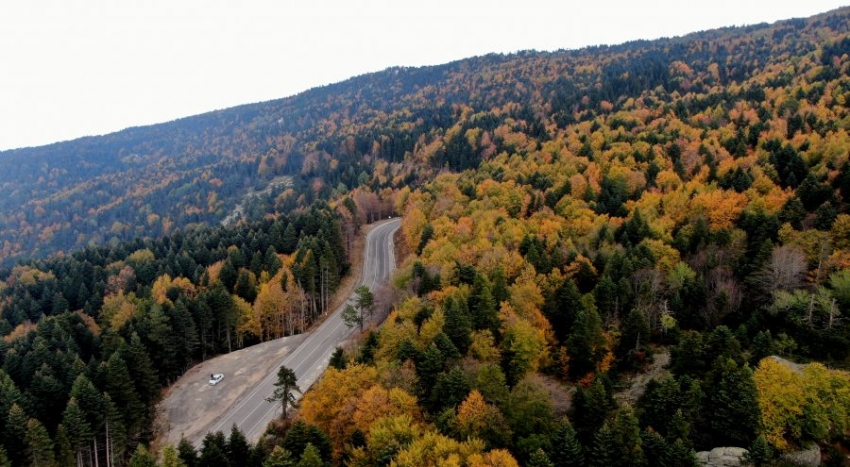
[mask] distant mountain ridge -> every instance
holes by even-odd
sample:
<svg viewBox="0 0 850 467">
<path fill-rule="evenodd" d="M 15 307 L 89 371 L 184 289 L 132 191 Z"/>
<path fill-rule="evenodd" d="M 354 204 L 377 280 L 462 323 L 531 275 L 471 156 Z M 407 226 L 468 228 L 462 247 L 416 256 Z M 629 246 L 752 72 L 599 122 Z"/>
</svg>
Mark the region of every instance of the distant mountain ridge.
<svg viewBox="0 0 850 467">
<path fill-rule="evenodd" d="M 262 190 L 273 177 L 293 175 L 293 187 L 273 191 L 248 209 L 248 215 L 287 211 L 359 186 L 377 191 L 427 180 L 440 169 L 462 170 L 476 166 L 483 156 L 457 135 L 476 127 L 491 134 L 495 152 L 516 150 L 516 144 L 502 140 L 493 132 L 507 121 L 524 127 L 532 137 L 543 136 L 599 112 L 602 101 L 614 113 L 629 98 L 658 87 L 680 94 L 746 82 L 753 74 L 791 54 L 808 54 L 825 43 L 817 31 L 831 30 L 834 37 L 849 29 L 847 7 L 812 18 L 695 33 L 684 37 L 554 52 L 526 52 L 476 57 L 437 66 L 417 68 L 393 68 L 307 91 L 292 97 L 216 111 L 159 124 L 44 146 L 0 152 L 0 263 L 7 265 L 19 258 L 36 257 L 105 242 L 159 236 L 187 226 L 217 224 L 231 212 L 248 188 Z M 685 64 L 692 74 L 688 79 L 673 69 L 676 63 Z M 694 105 L 711 105 L 710 97 L 693 99 Z M 839 57 L 847 45 L 837 40 Z"/>
</svg>

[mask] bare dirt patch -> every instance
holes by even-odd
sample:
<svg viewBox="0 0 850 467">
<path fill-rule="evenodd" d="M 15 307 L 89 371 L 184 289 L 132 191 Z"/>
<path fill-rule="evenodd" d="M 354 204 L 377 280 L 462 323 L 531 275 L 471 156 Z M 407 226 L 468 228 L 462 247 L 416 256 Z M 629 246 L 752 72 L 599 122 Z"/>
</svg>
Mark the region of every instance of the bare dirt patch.
<svg viewBox="0 0 850 467">
<path fill-rule="evenodd" d="M 628 379 L 629 387 L 620 392 L 614 394 L 614 398 L 622 405 L 628 405 L 633 406 L 636 401 L 643 395 L 649 382 L 654 379 L 660 379 L 670 374 L 664 367 L 668 365 L 670 361 L 669 350 L 665 349 L 653 355 L 653 360 L 645 372 L 639 373 L 632 376 Z"/>
</svg>

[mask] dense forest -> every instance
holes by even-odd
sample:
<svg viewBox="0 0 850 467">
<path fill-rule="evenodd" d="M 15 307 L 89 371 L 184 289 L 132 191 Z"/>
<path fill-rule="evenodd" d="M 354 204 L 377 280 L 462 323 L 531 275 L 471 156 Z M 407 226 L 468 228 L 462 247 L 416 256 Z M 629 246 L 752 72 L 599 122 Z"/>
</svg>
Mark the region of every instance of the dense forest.
<svg viewBox="0 0 850 467">
<path fill-rule="evenodd" d="M 850 32 L 850 8 L 810 18 L 696 33 L 685 37 L 569 51 L 483 56 L 435 67 L 390 69 L 284 99 L 66 143 L 0 153 L 1 333 L 0 424 L 3 446 L 0 465 L 153 465 L 151 415 L 161 389 L 196 362 L 264 340 L 304 331 L 326 308 L 330 296 L 349 267 L 351 244 L 361 224 L 395 213 L 403 216 L 400 238 L 410 252 L 393 281 L 401 297 L 383 326 L 368 330 L 358 344 L 337 352 L 327 373 L 305 396 L 293 418 L 276 423 L 255 447 L 238 432 L 209 434 L 198 451 L 186 442 L 161 452 L 162 465 L 620 466 L 698 466 L 696 452 L 722 446 L 745 447 L 753 465 L 773 465 L 786 453 L 816 445 L 829 465 L 845 465 L 850 417 Z M 260 193 L 244 205 L 245 219 L 229 227 L 217 226 L 249 193 Z M 284 175 L 294 182 L 263 190 Z"/>
<path fill-rule="evenodd" d="M 119 465 L 138 444 L 151 442 L 155 403 L 159 401 L 161 389 L 183 374 L 193 363 L 263 341 L 305 331 L 312 322 L 327 312 L 328 300 L 349 268 L 348 253 L 360 221 L 326 205 L 318 204 L 306 210 L 232 228 L 201 229 L 150 240 L 123 243 L 116 247 L 90 247 L 67 256 L 56 256 L 13 267 L 0 288 L 2 299 L 2 362 L 0 398 L 0 425 L 6 457 L 12 465 L 91 465 L 98 463 Z"/>
</svg>

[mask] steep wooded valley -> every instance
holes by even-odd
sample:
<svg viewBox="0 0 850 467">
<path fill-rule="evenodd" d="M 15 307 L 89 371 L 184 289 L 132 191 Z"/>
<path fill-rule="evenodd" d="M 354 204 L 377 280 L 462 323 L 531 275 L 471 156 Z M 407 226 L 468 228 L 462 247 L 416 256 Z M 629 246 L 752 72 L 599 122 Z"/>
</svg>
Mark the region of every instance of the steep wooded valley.
<svg viewBox="0 0 850 467">
<path fill-rule="evenodd" d="M 288 97 L 106 135 L 0 153 L 0 466 L 121 466 L 700 466 L 696 452 L 727 446 L 744 448 L 752 465 L 784 465 L 786 454 L 815 447 L 826 465 L 846 465 L 850 442 L 850 19 L 850 7 L 814 17 L 695 33 L 684 37 L 563 51 L 481 56 L 433 67 L 388 69 Z M 387 318 L 335 353 L 330 368 L 289 417 L 274 423 L 256 446 L 237 431 L 209 434 L 202 445 L 155 446 L 154 409 L 164 389 L 201 360 L 304 330 L 325 313 L 343 277 L 350 273 L 354 245 L 363 225 L 391 215 L 401 216 L 399 270 L 375 305 Z"/>
</svg>

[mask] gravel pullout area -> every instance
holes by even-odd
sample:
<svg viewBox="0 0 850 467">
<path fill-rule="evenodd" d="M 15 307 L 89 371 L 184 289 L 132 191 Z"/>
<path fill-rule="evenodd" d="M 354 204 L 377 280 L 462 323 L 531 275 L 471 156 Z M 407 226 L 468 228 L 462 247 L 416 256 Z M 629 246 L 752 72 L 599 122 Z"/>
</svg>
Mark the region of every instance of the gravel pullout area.
<svg viewBox="0 0 850 467">
<path fill-rule="evenodd" d="M 203 438 L 213 425 L 219 415 L 249 392 L 254 385 L 269 374 L 277 371 L 277 366 L 289 352 L 299 345 L 307 334 L 303 334 L 274 340 L 213 358 L 197 365 L 190 370 L 168 389 L 157 409 L 156 431 L 160 446 L 167 444 L 178 445 L 182 435 L 199 447 Z M 208 385 L 209 378 L 211 373 L 221 373 L 225 375 L 223 380 L 215 386 Z M 229 427 L 224 434 L 229 435 Z"/>
</svg>

